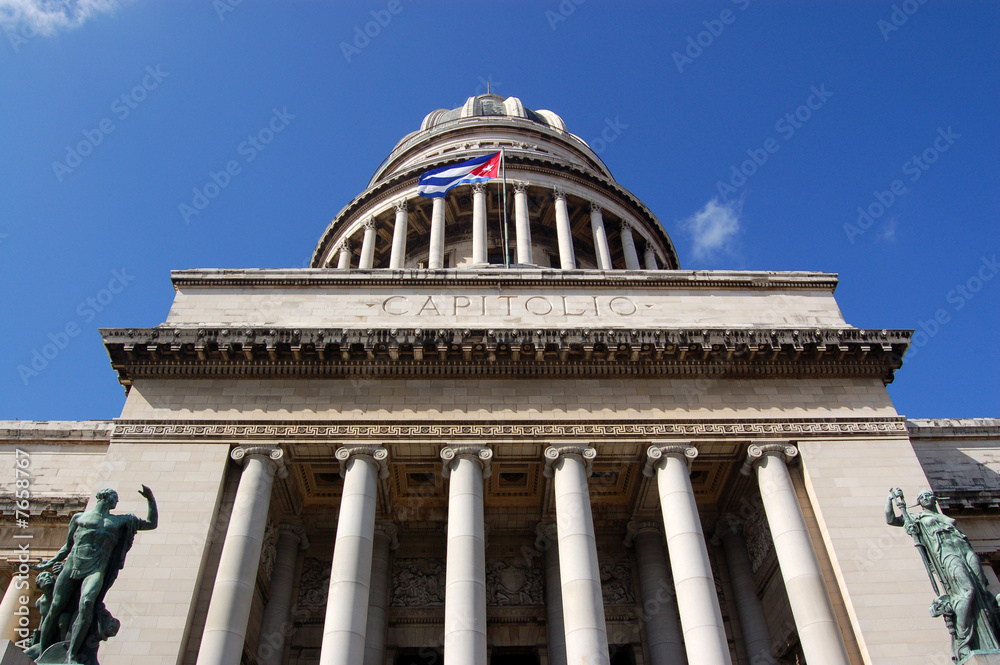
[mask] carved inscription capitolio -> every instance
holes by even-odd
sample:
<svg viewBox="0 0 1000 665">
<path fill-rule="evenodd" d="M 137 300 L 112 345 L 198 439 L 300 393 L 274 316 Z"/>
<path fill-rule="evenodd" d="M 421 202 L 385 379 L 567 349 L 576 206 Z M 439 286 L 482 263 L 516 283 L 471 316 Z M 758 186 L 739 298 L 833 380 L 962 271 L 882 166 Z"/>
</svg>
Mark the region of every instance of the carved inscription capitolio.
<svg viewBox="0 0 1000 665">
<path fill-rule="evenodd" d="M 381 311 L 393 316 L 452 317 L 461 315 L 472 316 L 527 316 L 579 317 L 612 315 L 622 317 L 630 317 L 638 311 L 639 305 L 631 298 L 626 296 L 558 295 L 393 295 L 380 300 Z"/>
</svg>

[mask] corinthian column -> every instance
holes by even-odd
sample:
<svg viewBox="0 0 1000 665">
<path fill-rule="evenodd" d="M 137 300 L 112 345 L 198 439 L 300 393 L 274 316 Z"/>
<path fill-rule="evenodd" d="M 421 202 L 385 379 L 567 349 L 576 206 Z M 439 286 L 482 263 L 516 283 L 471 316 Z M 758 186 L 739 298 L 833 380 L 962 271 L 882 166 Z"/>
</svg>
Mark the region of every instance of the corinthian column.
<svg viewBox="0 0 1000 665">
<path fill-rule="evenodd" d="M 640 265 L 635 245 L 631 223 L 623 220 L 620 232 L 626 266 L 627 270 L 640 270 Z"/>
<path fill-rule="evenodd" d="M 484 496 L 484 478 L 490 477 L 492 452 L 488 447 L 471 445 L 446 446 L 441 452 L 443 462 L 442 475 L 450 481 L 449 494 L 445 605 L 444 648 L 444 665 L 478 665 L 487 661 L 486 623 L 486 594 Z"/>
<path fill-rule="evenodd" d="M 408 208 L 406 200 L 401 200 L 395 204 L 395 220 L 390 257 L 390 269 L 400 269 L 404 266 L 406 247 L 408 219 Z"/>
<path fill-rule="evenodd" d="M 275 446 L 244 445 L 236 447 L 231 454 L 232 459 L 242 464 L 243 468 L 221 555 L 197 660 L 197 665 L 239 665 L 241 659 L 252 602 L 274 476 L 279 469 L 284 473 L 282 450 Z"/>
<path fill-rule="evenodd" d="M 292 633 L 292 625 L 289 620 L 294 582 L 294 574 L 298 552 L 308 548 L 309 542 L 303 525 L 300 520 L 281 521 L 276 547 L 274 565 L 270 580 L 270 597 L 263 614 L 257 652 L 257 661 L 259 665 L 280 665 L 283 660 L 284 647 L 286 640 Z"/>
<path fill-rule="evenodd" d="M 690 663 L 701 665 L 731 665 L 731 659 L 702 527 L 689 475 L 691 462 L 698 456 L 695 446 L 683 443 L 679 444 L 649 446 L 647 453 L 648 460 L 643 474 L 649 477 L 656 476 L 667 544 L 686 650 Z"/>
<path fill-rule="evenodd" d="M 588 483 L 596 450 L 588 446 L 550 446 L 545 451 L 545 476 L 554 478 L 561 587 L 567 662 L 571 664 L 606 665 L 610 661 L 602 591 Z"/>
<path fill-rule="evenodd" d="M 387 461 L 388 453 L 384 447 L 370 445 L 343 446 L 336 451 L 344 480 L 330 580 L 319 665 L 357 665 L 363 661 L 369 600 L 376 506 L 377 479 L 388 477 Z"/>
<path fill-rule="evenodd" d="M 338 262 L 337 269 L 342 270 L 347 270 L 350 268 L 351 256 L 351 246 L 349 241 L 345 239 L 340 244 L 338 252 Z"/>
<path fill-rule="evenodd" d="M 796 446 L 785 443 L 761 443 L 749 445 L 747 459 L 742 470 L 746 476 L 756 472 L 765 513 L 774 543 L 774 548 L 804 655 L 809 665 L 847 665 L 849 661 L 841 634 L 787 466 L 787 461 L 799 455 Z"/>
<path fill-rule="evenodd" d="M 659 267 L 657 262 L 655 250 L 651 242 L 647 242 L 645 246 L 644 255 L 644 266 L 646 270 L 657 270 Z"/>
<path fill-rule="evenodd" d="M 625 545 L 635 548 L 646 633 L 651 665 L 684 665 L 686 659 L 674 590 L 670 576 L 661 528 L 654 522 L 628 522 Z"/>
<path fill-rule="evenodd" d="M 570 224 L 565 192 L 558 190 L 554 190 L 556 226 L 561 270 L 572 270 L 576 268 L 574 251 L 572 239 L 572 230 Z"/>
<path fill-rule="evenodd" d="M 603 219 L 602 208 L 595 203 L 591 203 L 590 212 L 591 225 L 595 248 L 598 266 L 599 270 L 611 270 L 612 266 L 609 248 Z"/>
<path fill-rule="evenodd" d="M 374 547 L 372 561 L 372 574 L 367 623 L 364 665 L 384 665 L 386 645 L 387 609 L 389 601 L 390 581 L 390 551 L 398 548 L 398 528 L 393 522 L 383 521 L 375 524 Z"/>
<path fill-rule="evenodd" d="M 374 256 L 376 236 L 376 222 L 373 216 L 364 222 L 364 232 L 360 258 L 359 265 L 360 269 L 373 269 Z"/>
<path fill-rule="evenodd" d="M 533 263 L 528 205 L 527 198 L 527 183 L 518 181 L 514 183 L 514 199 L 515 227 L 517 251 L 517 263 L 524 265 Z"/>
<path fill-rule="evenodd" d="M 432 216 L 430 230 L 428 269 L 441 269 L 443 266 L 445 231 L 445 200 L 443 196 L 441 197 L 436 197 L 432 199 Z"/>
<path fill-rule="evenodd" d="M 472 261 L 473 265 L 488 263 L 487 244 L 487 236 L 485 182 L 472 183 L 473 197 L 473 252 Z"/>
</svg>

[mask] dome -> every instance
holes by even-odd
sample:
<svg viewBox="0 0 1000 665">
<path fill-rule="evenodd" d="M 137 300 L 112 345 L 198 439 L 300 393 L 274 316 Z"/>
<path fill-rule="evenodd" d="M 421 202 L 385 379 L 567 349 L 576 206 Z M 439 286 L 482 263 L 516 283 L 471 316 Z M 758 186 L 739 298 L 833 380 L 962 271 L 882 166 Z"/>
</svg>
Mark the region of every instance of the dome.
<svg viewBox="0 0 1000 665">
<path fill-rule="evenodd" d="M 567 127 L 561 117 L 551 111 L 545 110 L 534 111 L 525 107 L 517 96 L 505 98 L 492 93 L 472 97 L 469 97 L 463 106 L 451 110 L 439 109 L 431 112 L 424 118 L 420 130 L 428 130 L 451 121 L 480 116 L 498 116 L 525 119 L 553 129 L 565 132 Z"/>
</svg>

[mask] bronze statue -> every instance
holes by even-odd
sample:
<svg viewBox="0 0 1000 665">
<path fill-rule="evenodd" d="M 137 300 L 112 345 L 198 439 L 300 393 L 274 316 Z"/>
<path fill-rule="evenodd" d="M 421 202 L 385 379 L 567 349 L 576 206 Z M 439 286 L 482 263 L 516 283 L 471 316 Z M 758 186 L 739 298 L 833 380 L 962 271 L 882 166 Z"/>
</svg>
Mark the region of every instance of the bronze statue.
<svg viewBox="0 0 1000 665">
<path fill-rule="evenodd" d="M 988 589 L 981 562 L 966 536 L 957 529 L 954 520 L 939 511 L 935 494 L 930 489 L 920 493 L 917 500 L 923 511 L 912 515 L 908 511 L 902 491 L 898 488 L 890 491 L 885 507 L 886 522 L 892 526 L 902 526 L 912 536 L 930 577 L 932 587 L 939 597 L 932 602 L 930 609 L 932 616 L 943 616 L 952 636 L 953 658 L 957 663 L 971 656 L 974 651 L 1000 649 L 1000 607 Z M 896 514 L 894 500 L 901 514 Z M 938 580 L 945 591 L 942 595 Z"/>
<path fill-rule="evenodd" d="M 139 492 L 148 502 L 148 517 L 144 520 L 131 514 L 117 515 L 109 513 L 118 504 L 118 494 L 112 489 L 103 489 L 96 494 L 97 504 L 92 510 L 72 515 L 66 543 L 54 557 L 35 566 L 37 570 L 58 570 L 39 629 L 37 642 L 26 651 L 26 655 L 44 662 L 68 663 L 72 665 L 97 665 L 97 648 L 100 642 L 117 633 L 120 623 L 104 607 L 104 598 L 124 565 L 125 557 L 132 544 L 137 531 L 156 529 L 158 517 L 156 503 L 151 490 L 144 484 Z M 50 647 L 57 660 L 46 654 Z"/>
</svg>

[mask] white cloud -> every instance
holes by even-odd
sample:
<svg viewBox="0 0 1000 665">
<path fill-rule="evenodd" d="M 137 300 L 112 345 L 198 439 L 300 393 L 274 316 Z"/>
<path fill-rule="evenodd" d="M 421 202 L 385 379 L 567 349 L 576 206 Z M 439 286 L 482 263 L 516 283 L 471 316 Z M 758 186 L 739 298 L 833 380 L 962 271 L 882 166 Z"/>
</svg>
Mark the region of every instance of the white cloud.
<svg viewBox="0 0 1000 665">
<path fill-rule="evenodd" d="M 694 241 L 693 250 L 694 258 L 698 260 L 710 259 L 720 253 L 735 255 L 736 239 L 741 229 L 740 218 L 742 211 L 742 198 L 736 201 L 719 203 L 718 198 L 713 198 L 700 210 L 690 217 L 680 222 L 681 227 L 692 235 Z"/>
<path fill-rule="evenodd" d="M 0 27 L 7 31 L 21 30 L 27 27 L 42 35 L 50 35 L 59 30 L 66 30 L 78 27 L 95 15 L 114 11 L 121 4 L 121 0 L 0 0 Z"/>
</svg>

